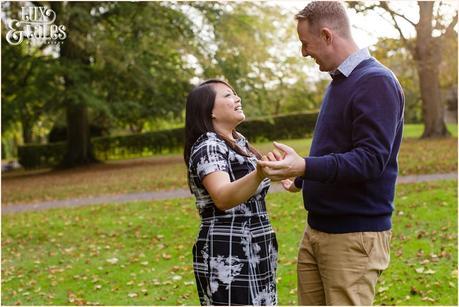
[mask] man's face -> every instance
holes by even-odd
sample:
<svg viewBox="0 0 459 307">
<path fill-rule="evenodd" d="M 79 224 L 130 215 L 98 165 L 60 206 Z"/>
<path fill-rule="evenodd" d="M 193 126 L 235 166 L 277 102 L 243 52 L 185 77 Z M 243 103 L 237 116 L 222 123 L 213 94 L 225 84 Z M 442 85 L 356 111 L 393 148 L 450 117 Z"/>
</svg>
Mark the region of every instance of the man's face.
<svg viewBox="0 0 459 307">
<path fill-rule="evenodd" d="M 308 21 L 302 20 L 298 21 L 297 30 L 299 38 L 302 44 L 301 51 L 303 56 L 305 57 L 309 56 L 313 58 L 319 66 L 320 71 L 330 71 L 334 68 L 330 64 L 330 55 L 329 57 L 331 47 L 327 44 L 325 39 L 321 37 L 320 33 L 313 33 L 309 24 Z"/>
</svg>

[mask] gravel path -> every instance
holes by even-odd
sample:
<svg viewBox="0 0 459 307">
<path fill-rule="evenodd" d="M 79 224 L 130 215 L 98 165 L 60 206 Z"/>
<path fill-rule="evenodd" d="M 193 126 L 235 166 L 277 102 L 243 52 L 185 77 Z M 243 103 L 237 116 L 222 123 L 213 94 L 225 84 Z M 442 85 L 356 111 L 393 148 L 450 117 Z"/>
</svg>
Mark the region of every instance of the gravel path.
<svg viewBox="0 0 459 307">
<path fill-rule="evenodd" d="M 12 204 L 2 205 L 2 214 L 13 213 L 28 211 L 35 211 L 56 208 L 70 208 L 91 205 L 113 203 L 126 203 L 136 201 L 145 201 L 160 200 L 191 197 L 191 192 L 187 189 L 178 189 L 176 190 L 167 191 L 145 192 L 133 193 L 117 195 L 109 195 L 94 197 L 73 199 L 49 201 L 30 204 Z M 402 184 L 442 180 L 457 180 L 459 174 L 455 173 L 447 173 L 445 174 L 413 175 L 414 176 L 400 176 L 397 181 L 397 184 Z M 272 193 L 279 192 L 283 190 L 280 184 L 276 183 L 271 186 L 269 191 Z"/>
</svg>

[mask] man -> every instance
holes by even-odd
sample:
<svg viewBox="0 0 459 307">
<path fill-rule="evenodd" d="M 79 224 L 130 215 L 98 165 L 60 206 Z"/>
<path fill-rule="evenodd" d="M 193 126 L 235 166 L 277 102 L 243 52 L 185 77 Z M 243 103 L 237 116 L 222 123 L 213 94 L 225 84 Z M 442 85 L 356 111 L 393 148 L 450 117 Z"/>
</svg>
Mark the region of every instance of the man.
<svg viewBox="0 0 459 307">
<path fill-rule="evenodd" d="M 302 44 L 302 55 L 312 57 L 319 66 L 319 70 L 329 72 L 332 80 L 325 93 L 315 129 L 309 157 L 301 158 L 291 147 L 277 143 L 273 145 L 284 154 L 274 151 L 269 154 L 270 160 L 274 158 L 279 161 L 260 161 L 271 179 L 280 180 L 286 189 L 292 192 L 302 189 L 305 208 L 308 212 L 307 224 L 298 254 L 298 296 L 300 305 L 372 305 L 377 278 L 389 265 L 389 248 L 395 184 L 398 172 L 397 157 L 402 137 L 404 105 L 403 91 L 393 73 L 369 55 L 368 50 L 358 48 L 352 37 L 349 22 L 343 5 L 338 2 L 311 2 L 296 16 L 298 36 Z M 286 179 L 298 176 L 294 180 Z"/>
</svg>

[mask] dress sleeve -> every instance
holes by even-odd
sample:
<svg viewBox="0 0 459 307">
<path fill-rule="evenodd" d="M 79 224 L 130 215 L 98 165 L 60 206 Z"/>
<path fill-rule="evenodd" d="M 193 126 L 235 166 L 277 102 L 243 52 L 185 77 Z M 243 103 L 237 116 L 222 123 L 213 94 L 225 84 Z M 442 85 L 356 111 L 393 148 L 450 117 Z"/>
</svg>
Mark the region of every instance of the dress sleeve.
<svg viewBox="0 0 459 307">
<path fill-rule="evenodd" d="M 196 173 L 200 181 L 207 175 L 214 172 L 220 171 L 227 172 L 229 171 L 228 160 L 228 149 L 226 144 L 222 141 L 216 138 L 207 138 L 200 143 L 195 146 L 193 151 L 191 155 L 191 162 L 192 168 L 196 170 Z"/>
</svg>

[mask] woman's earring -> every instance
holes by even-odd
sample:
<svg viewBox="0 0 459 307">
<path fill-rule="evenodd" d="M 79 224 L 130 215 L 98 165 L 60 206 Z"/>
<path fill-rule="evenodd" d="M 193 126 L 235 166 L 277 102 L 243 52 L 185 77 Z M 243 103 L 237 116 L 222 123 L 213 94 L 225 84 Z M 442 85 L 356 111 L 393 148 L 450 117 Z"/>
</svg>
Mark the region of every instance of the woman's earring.
<svg viewBox="0 0 459 307">
<path fill-rule="evenodd" d="M 216 117 L 212 114 L 211 113 L 211 118 L 214 119 L 216 119 Z"/>
</svg>

